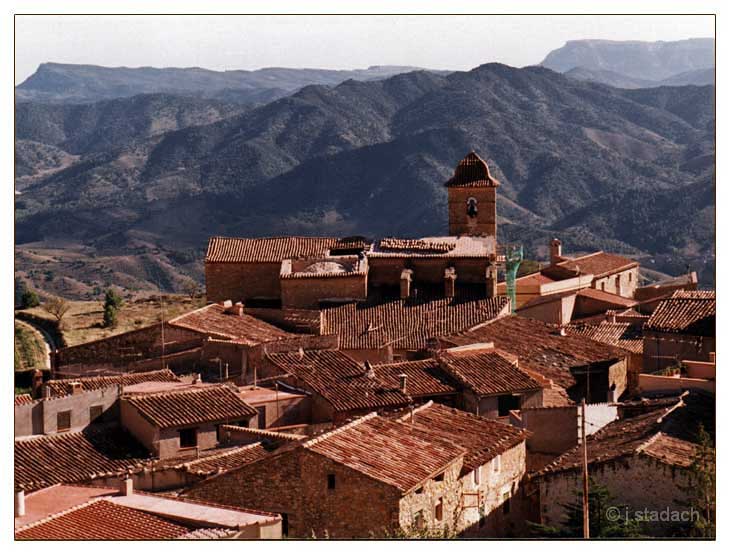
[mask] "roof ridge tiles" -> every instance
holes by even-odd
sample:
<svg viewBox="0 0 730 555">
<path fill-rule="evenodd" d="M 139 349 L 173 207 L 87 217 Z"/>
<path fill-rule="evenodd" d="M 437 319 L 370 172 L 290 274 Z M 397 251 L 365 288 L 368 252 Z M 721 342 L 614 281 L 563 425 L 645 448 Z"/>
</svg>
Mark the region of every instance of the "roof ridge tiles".
<svg viewBox="0 0 730 555">
<path fill-rule="evenodd" d="M 377 412 L 371 412 L 347 423 L 339 427 L 308 440 L 302 442 L 301 446 L 306 449 L 307 449 L 326 439 L 345 431 L 357 426 L 378 416 Z"/>
</svg>

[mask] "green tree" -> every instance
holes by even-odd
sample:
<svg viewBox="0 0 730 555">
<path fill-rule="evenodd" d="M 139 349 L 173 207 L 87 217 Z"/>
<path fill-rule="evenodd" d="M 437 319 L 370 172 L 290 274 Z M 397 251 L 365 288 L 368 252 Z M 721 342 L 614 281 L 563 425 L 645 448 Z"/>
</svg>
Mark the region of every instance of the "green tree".
<svg viewBox="0 0 730 555">
<path fill-rule="evenodd" d="M 118 309 L 112 305 L 108 305 L 104 307 L 103 318 L 103 326 L 109 328 L 113 328 L 117 326 L 118 322 Z"/>
<path fill-rule="evenodd" d="M 40 306 L 40 300 L 38 294 L 34 291 L 27 289 L 23 293 L 21 297 L 21 307 L 24 309 L 32 308 Z"/>
<path fill-rule="evenodd" d="M 714 538 L 716 533 L 715 528 L 716 494 L 716 468 L 715 447 L 711 436 L 705 429 L 701 423 L 697 433 L 698 448 L 692 463 L 688 470 L 688 477 L 687 484 L 679 489 L 685 494 L 685 499 L 677 502 L 690 509 L 693 517 L 688 523 L 677 531 L 677 535 L 693 537 Z"/>
<path fill-rule="evenodd" d="M 109 328 L 117 327 L 118 319 L 118 314 L 124 303 L 122 297 L 117 292 L 110 288 L 106 291 L 105 295 L 103 317 L 103 326 Z"/>
<path fill-rule="evenodd" d="M 629 517 L 626 506 L 618 505 L 613 501 L 613 497 L 607 488 L 591 479 L 589 485 L 589 526 L 590 538 L 612 538 L 641 537 L 641 523 L 637 520 Z M 550 526 L 534 523 L 528 523 L 531 531 L 535 537 L 550 538 L 583 538 L 583 495 L 582 490 L 575 491 L 576 501 L 560 505 L 565 509 L 561 526 Z"/>
</svg>

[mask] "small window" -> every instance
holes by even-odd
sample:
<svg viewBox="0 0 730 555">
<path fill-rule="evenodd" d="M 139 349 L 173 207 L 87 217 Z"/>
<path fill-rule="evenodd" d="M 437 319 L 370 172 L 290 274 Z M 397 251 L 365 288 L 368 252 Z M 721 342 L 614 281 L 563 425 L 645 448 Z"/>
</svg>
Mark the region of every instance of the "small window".
<svg viewBox="0 0 730 555">
<path fill-rule="evenodd" d="M 90 406 L 90 422 L 93 422 L 101 417 L 103 412 L 103 406 L 101 405 Z"/>
<path fill-rule="evenodd" d="M 423 491 L 423 487 L 421 487 L 415 490 L 415 494 L 422 494 L 424 490 Z"/>
<path fill-rule="evenodd" d="M 501 463 L 501 455 L 497 455 L 493 460 L 492 458 L 492 468 L 494 472 L 498 472 L 500 471 Z"/>
<path fill-rule="evenodd" d="M 631 283 L 633 278 L 633 274 L 631 273 L 629 273 L 628 276 L 628 282 Z"/>
<path fill-rule="evenodd" d="M 520 395 L 502 395 L 498 397 L 498 415 L 501 417 L 509 415 L 511 410 L 519 410 L 520 406 Z"/>
<path fill-rule="evenodd" d="M 481 482 L 481 467 L 478 467 L 473 470 L 473 481 L 475 485 L 479 485 Z"/>
<path fill-rule="evenodd" d="M 443 519 L 443 498 L 440 497 L 437 502 L 435 506 L 434 515 L 436 521 L 442 521 Z"/>
<path fill-rule="evenodd" d="M 425 523 L 423 512 L 423 510 L 420 510 L 415 513 L 414 512 L 413 520 L 413 524 L 414 528 L 419 529 L 423 528 Z"/>
<path fill-rule="evenodd" d="M 257 408 L 258 412 L 258 428 L 261 429 L 266 429 L 267 420 L 266 417 L 266 408 L 267 407 L 264 406 Z"/>
<path fill-rule="evenodd" d="M 503 497 L 503 504 L 502 506 L 503 510 L 503 514 L 509 514 L 510 510 L 510 494 L 509 492 L 505 492 L 502 497 Z"/>
<path fill-rule="evenodd" d="M 189 428 L 187 429 L 183 429 L 179 431 L 180 448 L 189 448 L 197 446 L 197 428 Z"/>
<path fill-rule="evenodd" d="M 282 532 L 282 536 L 286 537 L 289 533 L 289 523 L 288 514 L 286 513 L 280 513 L 282 518 L 281 526 Z"/>
<path fill-rule="evenodd" d="M 442 482 L 444 479 L 444 473 L 442 473 L 434 477 L 434 481 L 437 482 Z"/>
<path fill-rule="evenodd" d="M 334 490 L 336 485 L 336 479 L 335 474 L 328 474 L 327 477 L 327 488 L 330 490 Z"/>
<path fill-rule="evenodd" d="M 58 413 L 57 414 L 57 431 L 61 432 L 70 430 L 71 426 L 71 411 L 63 411 Z"/>
</svg>

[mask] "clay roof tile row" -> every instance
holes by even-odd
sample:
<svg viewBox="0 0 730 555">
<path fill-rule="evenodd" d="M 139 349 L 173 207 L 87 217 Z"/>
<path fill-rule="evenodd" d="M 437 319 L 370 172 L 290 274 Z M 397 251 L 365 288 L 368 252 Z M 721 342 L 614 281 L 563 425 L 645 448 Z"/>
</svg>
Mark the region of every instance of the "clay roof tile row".
<svg viewBox="0 0 730 555">
<path fill-rule="evenodd" d="M 677 291 L 669 298 L 661 301 L 650 317 L 645 327 L 649 330 L 707 337 L 715 337 L 715 326 L 716 304 L 714 291 Z"/>
</svg>

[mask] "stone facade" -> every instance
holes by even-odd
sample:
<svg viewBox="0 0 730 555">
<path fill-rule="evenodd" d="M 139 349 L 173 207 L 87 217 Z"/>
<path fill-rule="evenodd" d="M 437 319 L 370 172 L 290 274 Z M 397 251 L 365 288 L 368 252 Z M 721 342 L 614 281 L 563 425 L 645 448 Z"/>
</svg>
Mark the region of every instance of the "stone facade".
<svg viewBox="0 0 730 555">
<path fill-rule="evenodd" d="M 281 266 L 281 262 L 262 262 L 258 263 L 205 263 L 206 293 L 208 302 L 221 302 L 227 300 L 246 302 L 251 299 L 279 299 L 281 295 L 279 276 Z"/>
<path fill-rule="evenodd" d="M 356 275 L 351 275 L 320 277 L 313 275 L 309 277 L 300 277 L 288 279 L 282 279 L 280 285 L 282 306 L 289 308 L 318 309 L 321 300 L 365 300 L 367 296 L 367 274 Z"/>
<path fill-rule="evenodd" d="M 483 235 L 496 237 L 496 187 L 448 187 L 449 235 Z M 477 216 L 470 216 L 468 212 L 469 203 L 471 199 L 476 200 Z"/>
<path fill-rule="evenodd" d="M 616 273 L 594 280 L 592 287 L 595 289 L 618 295 L 623 297 L 632 298 L 638 286 L 639 268 L 635 267 L 624 271 Z"/>
</svg>

